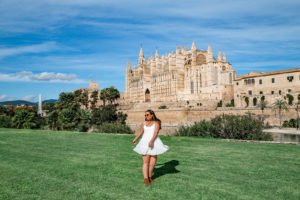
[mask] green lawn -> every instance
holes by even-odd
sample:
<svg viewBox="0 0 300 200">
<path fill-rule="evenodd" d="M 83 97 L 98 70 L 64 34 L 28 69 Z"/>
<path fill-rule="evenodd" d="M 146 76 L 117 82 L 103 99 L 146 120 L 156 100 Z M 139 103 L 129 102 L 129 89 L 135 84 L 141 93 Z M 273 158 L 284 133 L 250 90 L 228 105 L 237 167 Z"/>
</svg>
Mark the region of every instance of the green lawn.
<svg viewBox="0 0 300 200">
<path fill-rule="evenodd" d="M 142 157 L 132 150 L 136 146 L 132 144 L 133 135 L 116 135 L 91 133 L 61 132 L 34 130 L 0 129 L 0 200 L 27 199 L 56 199 L 60 200 L 91 199 L 154 199 L 158 200 L 175 199 L 184 200 L 197 199 L 286 199 L 300 199 L 300 146 L 279 144 L 268 144 L 233 142 L 228 142 L 217 139 L 211 139 L 192 137 L 182 137 L 160 136 L 163 142 L 170 147 L 169 151 L 159 156 L 154 171 L 155 182 L 149 186 L 143 184 L 142 165 Z"/>
</svg>

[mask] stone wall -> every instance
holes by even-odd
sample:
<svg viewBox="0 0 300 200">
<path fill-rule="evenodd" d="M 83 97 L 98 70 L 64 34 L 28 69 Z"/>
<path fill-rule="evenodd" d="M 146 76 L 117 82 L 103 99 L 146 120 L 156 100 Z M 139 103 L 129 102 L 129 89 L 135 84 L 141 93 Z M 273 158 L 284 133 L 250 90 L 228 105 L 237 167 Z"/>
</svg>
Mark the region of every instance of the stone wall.
<svg viewBox="0 0 300 200">
<path fill-rule="evenodd" d="M 229 108 L 207 109 L 190 109 L 186 108 L 174 109 L 153 109 L 157 116 L 162 122 L 162 128 L 159 134 L 166 135 L 173 135 L 175 131 L 178 127 L 183 125 L 188 126 L 186 125 L 191 125 L 195 122 L 205 119 L 208 120 L 218 115 L 226 114 L 243 115 L 250 111 L 251 113 L 256 114 L 253 116 L 260 116 L 262 113 L 260 109 L 256 108 L 248 108 L 250 109 L 242 108 L 233 108 L 227 107 Z M 128 115 L 126 123 L 133 129 L 137 132 L 139 129 L 141 124 L 144 120 L 144 116 L 146 108 L 142 109 L 132 110 L 120 110 Z M 275 117 L 275 112 L 272 111 L 271 108 L 266 108 L 264 111 L 264 116 L 266 121 L 271 125 L 279 125 L 279 118 L 277 114 Z M 290 108 L 289 112 L 285 112 L 282 117 L 282 122 L 291 118 L 296 118 L 297 116 L 295 109 Z"/>
</svg>

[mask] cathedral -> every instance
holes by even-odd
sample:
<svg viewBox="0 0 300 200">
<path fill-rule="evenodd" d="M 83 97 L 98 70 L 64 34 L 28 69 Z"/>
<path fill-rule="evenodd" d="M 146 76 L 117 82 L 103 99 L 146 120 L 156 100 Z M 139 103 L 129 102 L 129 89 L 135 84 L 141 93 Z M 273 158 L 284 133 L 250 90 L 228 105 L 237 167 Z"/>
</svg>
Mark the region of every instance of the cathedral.
<svg viewBox="0 0 300 200">
<path fill-rule="evenodd" d="M 209 44 L 207 51 L 197 49 L 195 43 L 193 42 L 190 50 L 185 47 L 180 48 L 176 47 L 176 52 L 169 53 L 160 57 L 157 50 L 156 51 L 155 57 L 150 56 L 146 60 L 141 47 L 138 62 L 138 66 L 134 65 L 132 70 L 130 61 L 128 61 L 126 73 L 125 84 L 124 100 L 128 103 L 159 102 L 197 102 L 207 106 L 215 106 L 217 102 L 221 100 L 229 101 L 234 98 L 233 83 L 237 72 L 233 70 L 230 63 L 226 61 L 225 51 L 221 58 L 221 52 L 218 52 L 218 58 L 214 57 L 211 47 Z"/>
</svg>

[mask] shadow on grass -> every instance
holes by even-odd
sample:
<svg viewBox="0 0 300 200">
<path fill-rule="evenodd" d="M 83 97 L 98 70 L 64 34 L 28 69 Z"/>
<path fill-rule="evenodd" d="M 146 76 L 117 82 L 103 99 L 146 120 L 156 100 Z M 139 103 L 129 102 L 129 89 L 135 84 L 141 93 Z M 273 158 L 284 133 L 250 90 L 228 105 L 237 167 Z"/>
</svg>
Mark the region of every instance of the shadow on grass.
<svg viewBox="0 0 300 200">
<path fill-rule="evenodd" d="M 179 161 L 177 160 L 173 160 L 169 161 L 163 164 L 156 164 L 155 167 L 157 166 L 161 166 L 157 168 L 154 168 L 153 173 L 154 171 L 154 174 L 152 178 L 155 179 L 166 174 L 171 173 L 177 173 L 181 172 L 179 171 L 175 168 L 178 164 L 179 166 Z"/>
</svg>

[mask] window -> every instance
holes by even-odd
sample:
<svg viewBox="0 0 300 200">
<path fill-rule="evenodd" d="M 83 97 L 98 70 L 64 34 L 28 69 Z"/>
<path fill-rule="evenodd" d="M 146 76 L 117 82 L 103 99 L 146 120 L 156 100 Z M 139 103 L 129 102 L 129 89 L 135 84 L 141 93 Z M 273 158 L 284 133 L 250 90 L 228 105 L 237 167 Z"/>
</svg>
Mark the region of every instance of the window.
<svg viewBox="0 0 300 200">
<path fill-rule="evenodd" d="M 229 83 L 232 84 L 232 73 L 230 73 L 229 76 Z"/>
<path fill-rule="evenodd" d="M 275 83 L 275 78 L 272 78 L 272 83 Z"/>
<path fill-rule="evenodd" d="M 274 93 L 274 91 L 271 91 L 272 96 Z"/>
<path fill-rule="evenodd" d="M 253 85 L 255 83 L 255 79 L 252 79 L 251 82 Z"/>
<path fill-rule="evenodd" d="M 279 93 L 280 96 L 281 94 L 281 90 L 280 89 L 278 93 Z"/>
<path fill-rule="evenodd" d="M 292 82 L 294 77 L 292 76 L 288 76 L 287 79 L 289 82 Z"/>
<path fill-rule="evenodd" d="M 249 90 L 248 93 L 250 95 L 252 95 L 252 90 Z"/>
<path fill-rule="evenodd" d="M 260 91 L 260 94 L 263 94 L 263 91 Z"/>
<path fill-rule="evenodd" d="M 194 94 L 194 84 L 195 83 L 191 82 L 191 94 Z"/>
<path fill-rule="evenodd" d="M 244 84 L 247 85 L 247 80 L 244 80 Z"/>
<path fill-rule="evenodd" d="M 259 82 L 259 84 L 262 84 L 262 79 L 260 79 Z"/>
</svg>

